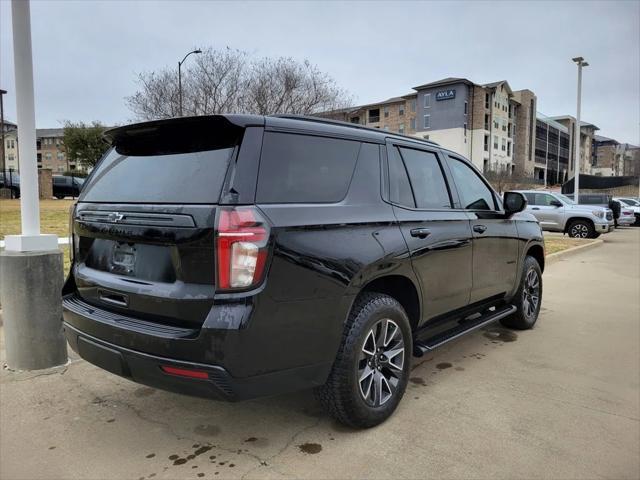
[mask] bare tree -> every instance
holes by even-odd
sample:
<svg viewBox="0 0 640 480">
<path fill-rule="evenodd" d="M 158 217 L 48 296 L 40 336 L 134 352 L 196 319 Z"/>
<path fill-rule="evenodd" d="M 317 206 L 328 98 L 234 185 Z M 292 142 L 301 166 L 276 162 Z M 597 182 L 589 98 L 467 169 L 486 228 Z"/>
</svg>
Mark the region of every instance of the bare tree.
<svg viewBox="0 0 640 480">
<path fill-rule="evenodd" d="M 337 86 L 332 78 L 307 61 L 299 62 L 290 58 L 264 58 L 251 60 L 245 52 L 231 49 L 216 50 L 209 48 L 195 58 L 192 64 L 183 70 L 182 76 L 183 98 L 183 111 L 185 115 L 201 115 L 223 113 L 245 113 L 268 114 L 280 113 L 307 114 L 346 106 L 350 100 L 349 95 Z M 140 89 L 133 95 L 126 98 L 127 104 L 136 117 L 143 120 L 177 117 L 179 110 L 179 101 L 177 73 L 175 69 L 166 68 L 155 72 L 139 74 Z"/>
</svg>

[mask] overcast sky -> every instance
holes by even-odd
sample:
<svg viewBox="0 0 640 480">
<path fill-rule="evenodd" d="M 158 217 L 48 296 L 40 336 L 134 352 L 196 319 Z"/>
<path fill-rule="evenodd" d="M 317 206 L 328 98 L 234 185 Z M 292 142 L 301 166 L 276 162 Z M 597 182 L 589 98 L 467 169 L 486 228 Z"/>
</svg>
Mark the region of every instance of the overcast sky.
<svg viewBox="0 0 640 480">
<path fill-rule="evenodd" d="M 477 83 L 506 79 L 513 89 L 531 89 L 538 96 L 538 110 L 549 116 L 576 113 L 576 68 L 570 59 L 581 54 L 591 65 L 584 70 L 583 97 L 583 119 L 600 126 L 600 134 L 640 145 L 640 2 L 475 2 L 471 3 L 437 2 L 251 2 L 33 1 L 31 9 L 36 101 L 36 120 L 38 128 L 59 127 L 62 120 L 85 121 L 98 120 L 109 125 L 131 121 L 132 116 L 123 99 L 136 91 L 136 73 L 174 65 L 191 47 L 238 48 L 259 56 L 289 56 L 312 61 L 350 92 L 358 103 L 368 103 L 411 92 L 411 87 L 450 76 L 465 77 Z M 15 103 L 10 1 L 0 0 L 0 87 L 6 90 L 4 115 L 15 122 Z"/>
</svg>

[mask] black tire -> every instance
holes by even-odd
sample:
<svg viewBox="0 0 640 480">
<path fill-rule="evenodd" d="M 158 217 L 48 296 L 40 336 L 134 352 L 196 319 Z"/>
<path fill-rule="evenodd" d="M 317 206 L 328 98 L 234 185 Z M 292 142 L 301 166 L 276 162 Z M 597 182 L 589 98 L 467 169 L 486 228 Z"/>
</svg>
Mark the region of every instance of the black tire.
<svg viewBox="0 0 640 480">
<path fill-rule="evenodd" d="M 573 238 L 594 238 L 595 231 L 592 223 L 587 220 L 576 219 L 572 221 L 567 230 L 568 235 Z"/>
<path fill-rule="evenodd" d="M 64 199 L 64 195 L 55 195 L 55 198 L 59 200 Z"/>
<path fill-rule="evenodd" d="M 517 311 L 512 315 L 501 320 L 502 325 L 509 328 L 521 330 L 531 329 L 535 325 L 540 311 L 542 300 L 542 274 L 540 266 L 535 258 L 531 256 L 526 256 L 523 267 L 523 271 L 519 287 L 513 299 L 512 304 L 517 307 Z M 531 282 L 535 281 L 535 285 Z"/>
<path fill-rule="evenodd" d="M 342 423 L 355 428 L 368 428 L 380 424 L 393 414 L 405 391 L 410 371 L 410 360 L 412 352 L 412 337 L 410 323 L 404 310 L 397 300 L 387 295 L 371 292 L 365 292 L 358 297 L 353 306 L 345 326 L 342 342 L 326 384 L 316 389 L 317 397 L 332 417 Z M 400 354 L 396 353 L 400 348 L 404 348 L 400 363 Z M 374 351 L 373 356 L 366 353 L 369 349 Z M 382 336 L 382 351 L 378 341 Z"/>
</svg>

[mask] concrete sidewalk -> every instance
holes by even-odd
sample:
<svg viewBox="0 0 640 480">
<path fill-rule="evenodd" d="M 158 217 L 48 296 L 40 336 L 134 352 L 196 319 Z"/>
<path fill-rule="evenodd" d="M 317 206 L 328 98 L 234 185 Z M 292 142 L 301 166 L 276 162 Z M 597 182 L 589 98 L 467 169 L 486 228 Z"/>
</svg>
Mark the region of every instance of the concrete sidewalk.
<svg viewBox="0 0 640 480">
<path fill-rule="evenodd" d="M 63 369 L 27 374 L 2 371 L 0 391 L 0 479 L 77 478 L 105 479 L 248 478 L 639 478 L 640 466 L 640 229 L 626 229 L 606 235 L 602 246 L 556 262 L 544 274 L 543 313 L 534 331 L 514 332 L 494 326 L 467 336 L 414 363 L 410 386 L 396 414 L 385 424 L 367 431 L 351 431 L 326 418 L 309 392 L 236 404 L 220 403 L 150 389 L 112 375 L 77 359 Z"/>
</svg>

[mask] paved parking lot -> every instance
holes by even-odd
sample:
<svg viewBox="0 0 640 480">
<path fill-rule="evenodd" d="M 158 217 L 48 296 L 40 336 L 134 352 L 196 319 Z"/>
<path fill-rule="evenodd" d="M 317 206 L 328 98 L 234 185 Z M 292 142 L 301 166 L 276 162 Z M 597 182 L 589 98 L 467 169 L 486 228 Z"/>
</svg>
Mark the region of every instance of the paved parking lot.
<svg viewBox="0 0 640 480">
<path fill-rule="evenodd" d="M 636 478 L 640 477 L 640 229 L 627 228 L 606 236 L 604 245 L 550 265 L 546 273 L 542 315 L 535 330 L 515 333 L 495 326 L 472 334 L 414 363 L 409 390 L 395 415 L 385 424 L 367 431 L 351 431 L 326 418 L 309 392 L 236 404 L 220 403 L 153 390 L 113 376 L 77 359 L 65 368 L 31 374 L 2 372 L 0 394 L 0 478 L 71 478 L 111 479 L 224 478 Z"/>
</svg>

